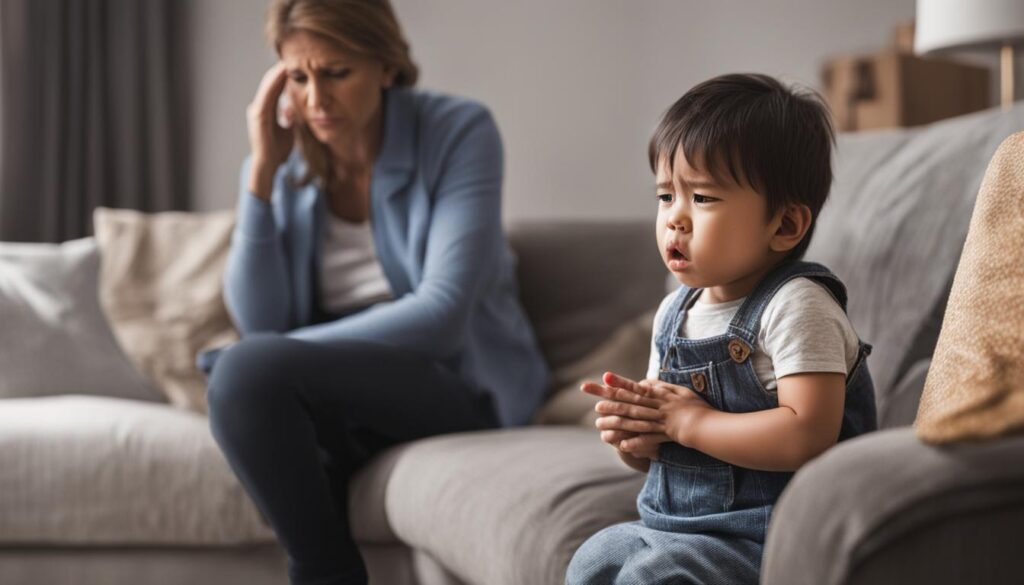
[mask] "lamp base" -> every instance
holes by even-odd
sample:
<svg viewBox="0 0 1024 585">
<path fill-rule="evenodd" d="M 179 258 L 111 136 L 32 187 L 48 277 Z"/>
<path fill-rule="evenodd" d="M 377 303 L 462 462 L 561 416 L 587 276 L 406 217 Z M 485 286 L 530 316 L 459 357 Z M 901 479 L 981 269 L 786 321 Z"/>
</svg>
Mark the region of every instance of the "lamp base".
<svg viewBox="0 0 1024 585">
<path fill-rule="evenodd" d="M 1002 45 L 1001 52 L 1001 104 L 1004 109 L 1009 109 L 1015 100 L 1014 57 L 1014 48 L 1012 44 L 1008 42 Z"/>
</svg>

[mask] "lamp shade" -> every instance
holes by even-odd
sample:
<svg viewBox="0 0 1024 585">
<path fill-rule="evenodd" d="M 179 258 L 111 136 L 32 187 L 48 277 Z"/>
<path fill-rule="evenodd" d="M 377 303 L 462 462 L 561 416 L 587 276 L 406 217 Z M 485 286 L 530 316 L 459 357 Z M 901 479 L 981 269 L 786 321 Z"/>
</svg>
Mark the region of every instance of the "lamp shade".
<svg viewBox="0 0 1024 585">
<path fill-rule="evenodd" d="M 937 50 L 992 45 L 1024 40 L 1024 0 L 916 0 L 916 26 L 914 47 L 915 53 L 922 54 Z"/>
</svg>

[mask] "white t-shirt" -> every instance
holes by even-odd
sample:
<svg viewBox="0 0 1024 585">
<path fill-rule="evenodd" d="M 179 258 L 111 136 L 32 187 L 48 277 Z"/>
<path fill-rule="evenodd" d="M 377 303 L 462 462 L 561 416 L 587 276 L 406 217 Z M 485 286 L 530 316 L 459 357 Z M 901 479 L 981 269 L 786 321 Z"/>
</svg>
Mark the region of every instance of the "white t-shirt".
<svg viewBox="0 0 1024 585">
<path fill-rule="evenodd" d="M 762 316 L 757 347 L 751 357 L 756 375 L 767 390 L 777 389 L 777 379 L 789 375 L 808 372 L 849 374 L 856 363 L 859 351 L 859 339 L 842 308 L 826 287 L 808 278 L 798 277 L 789 281 L 780 288 L 767 306 Z M 689 309 L 682 325 L 681 336 L 690 339 L 701 339 L 725 334 L 730 323 L 746 298 L 715 304 L 703 302 L 699 296 Z M 647 375 L 648 379 L 657 379 L 662 359 L 652 336 L 651 355 Z M 667 308 L 677 293 L 673 292 L 663 300 L 655 316 L 654 325 L 655 337 L 666 317 Z"/>
<path fill-rule="evenodd" d="M 319 282 L 322 308 L 327 312 L 340 313 L 348 309 L 371 304 L 392 298 L 393 294 L 376 254 L 369 222 L 355 223 L 344 220 L 329 212 L 325 221 L 325 232 Z"/>
</svg>

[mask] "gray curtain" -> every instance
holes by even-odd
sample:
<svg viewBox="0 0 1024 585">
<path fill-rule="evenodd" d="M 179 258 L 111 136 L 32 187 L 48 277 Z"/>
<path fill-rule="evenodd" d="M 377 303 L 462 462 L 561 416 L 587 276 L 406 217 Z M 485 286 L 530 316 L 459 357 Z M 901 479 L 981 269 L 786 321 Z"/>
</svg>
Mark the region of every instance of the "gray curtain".
<svg viewBox="0 0 1024 585">
<path fill-rule="evenodd" d="M 184 3 L 177 0 L 0 0 L 0 220 L 0 241 L 61 241 L 92 234 L 91 212 L 97 205 L 148 211 L 187 209 L 189 205 L 187 161 L 188 119 L 184 44 L 182 31 Z"/>
</svg>

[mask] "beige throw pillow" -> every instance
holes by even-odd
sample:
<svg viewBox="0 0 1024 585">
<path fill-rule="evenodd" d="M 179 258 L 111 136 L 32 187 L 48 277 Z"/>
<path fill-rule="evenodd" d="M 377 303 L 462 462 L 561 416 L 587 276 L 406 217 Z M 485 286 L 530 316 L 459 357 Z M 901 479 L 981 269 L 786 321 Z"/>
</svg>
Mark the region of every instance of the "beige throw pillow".
<svg viewBox="0 0 1024 585">
<path fill-rule="evenodd" d="M 150 214 L 135 211 L 98 208 L 94 214 L 95 233 L 101 256 L 100 299 L 114 332 L 129 358 L 162 390 L 172 404 L 202 413 L 206 412 L 205 377 L 194 365 L 198 351 L 234 342 L 238 339 L 222 299 L 222 282 L 234 221 L 234 211 L 203 213 L 169 212 Z"/>
<path fill-rule="evenodd" d="M 978 195 L 967 238 L 954 281 L 937 346 L 926 381 L 915 425 L 918 436 L 928 442 L 939 443 L 990 438 L 1024 430 L 1024 133 L 1017 133 L 1004 141 L 989 164 Z"/>
<path fill-rule="evenodd" d="M 580 391 L 580 385 L 585 381 L 600 382 L 604 371 L 612 371 L 633 379 L 641 379 L 645 376 L 649 359 L 654 315 L 657 310 L 651 310 L 624 323 L 598 347 L 586 356 L 553 372 L 552 385 L 556 390 L 538 413 L 534 422 L 538 424 L 568 424 L 588 426 L 592 428 L 597 415 L 593 408 L 599 399 Z"/>
</svg>

